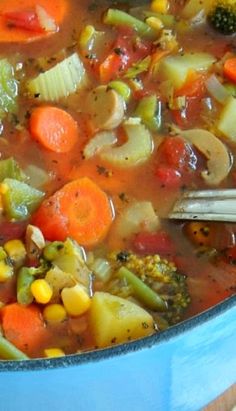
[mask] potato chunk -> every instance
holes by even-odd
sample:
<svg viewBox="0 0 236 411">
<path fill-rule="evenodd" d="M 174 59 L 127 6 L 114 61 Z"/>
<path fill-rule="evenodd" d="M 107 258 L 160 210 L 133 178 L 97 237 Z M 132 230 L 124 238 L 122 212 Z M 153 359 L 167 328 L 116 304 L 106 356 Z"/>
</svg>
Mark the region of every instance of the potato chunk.
<svg viewBox="0 0 236 411">
<path fill-rule="evenodd" d="M 90 318 L 90 328 L 94 338 L 95 344 L 100 348 L 101 348 L 115 344 L 121 343 L 146 336 L 154 333 L 154 322 L 152 316 L 144 309 L 134 303 L 122 298 L 103 292 L 96 292 L 93 297 L 89 314 Z"/>
</svg>

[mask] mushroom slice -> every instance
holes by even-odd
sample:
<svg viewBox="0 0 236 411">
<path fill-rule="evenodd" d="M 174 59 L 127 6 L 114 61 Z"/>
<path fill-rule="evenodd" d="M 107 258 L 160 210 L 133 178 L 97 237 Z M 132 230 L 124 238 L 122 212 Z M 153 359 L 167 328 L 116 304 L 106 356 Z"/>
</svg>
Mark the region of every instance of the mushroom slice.
<svg viewBox="0 0 236 411">
<path fill-rule="evenodd" d="M 206 184 L 213 186 L 217 185 L 224 180 L 227 176 L 229 172 L 232 165 L 232 159 L 230 154 L 226 147 L 222 142 L 222 141 L 209 131 L 201 129 L 192 129 L 190 130 L 185 130 L 181 131 L 181 136 L 191 143 L 206 157 L 207 161 L 207 170 L 202 171 L 201 175 L 204 180 Z"/>
<path fill-rule="evenodd" d="M 91 91 L 88 95 L 85 104 L 85 110 L 91 117 L 93 123 L 96 128 L 100 129 L 109 130 L 117 127 L 122 121 L 124 117 L 125 102 L 123 98 L 116 91 L 105 86 L 99 86 Z"/>
<path fill-rule="evenodd" d="M 27 256 L 30 258 L 35 259 L 39 258 L 45 246 L 45 240 L 43 235 L 40 229 L 37 227 L 29 224 L 27 227 L 26 232 L 26 239 L 25 237 Z"/>
<path fill-rule="evenodd" d="M 103 150 L 100 154 L 100 159 L 107 161 L 112 164 L 119 167 L 128 167 L 143 163 L 151 156 L 153 149 L 153 143 L 152 138 L 150 133 L 147 129 L 141 122 L 140 118 L 131 118 L 122 124 L 125 132 L 127 136 L 127 140 L 122 146 L 109 147 Z"/>
</svg>

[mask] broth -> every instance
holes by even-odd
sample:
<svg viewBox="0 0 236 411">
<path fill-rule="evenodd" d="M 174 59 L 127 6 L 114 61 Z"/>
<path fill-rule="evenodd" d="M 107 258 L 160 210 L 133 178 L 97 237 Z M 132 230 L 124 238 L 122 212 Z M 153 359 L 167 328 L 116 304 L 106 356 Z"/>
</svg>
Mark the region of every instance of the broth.
<svg viewBox="0 0 236 411">
<path fill-rule="evenodd" d="M 18 85 L 18 110 L 3 116 L 0 146 L 1 160 L 13 158 L 26 176 L 24 183 L 40 189 L 44 194 L 32 211 L 17 217 L 14 202 L 9 205 L 5 196 L 6 179 L 1 183 L 2 209 L 0 224 L 1 242 L 5 260 L 12 270 L 8 278 L 0 275 L 0 295 L 3 338 L 31 357 L 61 355 L 99 348 L 150 334 L 207 309 L 235 293 L 236 276 L 235 257 L 235 225 L 220 223 L 190 223 L 169 221 L 167 217 L 175 201 L 186 190 L 217 188 L 234 188 L 236 184 L 234 161 L 220 181 L 209 185 L 201 172 L 207 168 L 206 158 L 199 148 L 184 138 L 183 130 L 196 129 L 209 130 L 235 158 L 234 129 L 229 136 L 221 130 L 220 119 L 229 99 L 235 99 L 235 81 L 230 80 L 223 68 L 226 60 L 235 57 L 235 37 L 217 34 L 203 15 L 197 18 L 182 15 L 187 2 L 169 2 L 169 9 L 164 12 L 164 16 L 170 16 L 171 22 L 167 23 L 162 14 L 156 14 L 154 3 L 131 8 L 123 2 L 110 6 L 108 1 L 64 0 L 69 8 L 57 32 L 28 43 L 1 43 L 1 26 L 0 31 L 0 55 L 12 65 Z M 160 255 L 163 270 L 167 260 L 186 282 L 191 301 L 187 297 L 174 318 L 157 309 L 150 309 L 126 278 L 116 277 L 121 265 L 134 255 L 141 259 L 154 254 Z M 155 325 L 144 332 L 131 331 L 131 336 L 109 338 L 97 337 L 100 321 L 115 321 L 116 317 L 97 318 L 90 306 L 95 295 L 104 296 L 103 292 L 123 299 L 151 314 Z M 29 82 L 59 65 L 74 53 L 78 55 L 86 74 L 85 82 L 67 96 L 53 101 L 43 97 L 43 91 L 30 93 Z M 43 137 L 34 136 L 33 115 L 37 107 L 54 106 L 67 112 L 77 124 L 77 137 L 72 149 L 60 153 L 54 148 L 47 148 L 44 139 L 50 124 L 45 128 Z M 85 177 L 96 184 L 95 202 L 98 186 L 109 201 L 113 221 L 106 227 L 97 227 L 97 221 L 110 217 L 105 215 L 105 201 L 96 212 L 82 201 L 76 206 L 79 194 L 68 190 L 66 195 L 68 211 L 62 211 L 64 204 L 60 203 L 65 185 L 72 181 L 80 181 Z M 117 161 L 115 149 L 111 160 L 107 143 L 91 156 L 85 156 L 86 146 L 103 130 L 108 138 L 116 140 L 115 147 L 122 147 L 129 137 L 127 130 L 146 139 L 146 154 L 138 150 L 141 140 L 132 144 L 132 152 L 127 151 L 127 158 Z M 25 333 L 8 325 L 7 308 L 14 305 L 37 310 L 40 331 L 37 342 L 28 341 Z M 73 273 L 64 271 L 64 286 L 55 291 L 55 283 L 47 282 L 47 272 L 59 268 L 59 277 L 63 272 L 64 262 L 59 264 L 57 258 L 65 258 L 66 253 L 76 258 L 77 264 L 86 266 L 86 282 L 79 277 L 69 278 Z M 117 8 L 143 21 L 149 16 L 144 25 L 149 35 L 137 33 L 137 26 L 105 24 L 103 19 L 109 7 Z M 46 253 L 36 242 L 36 258 L 29 251 L 29 241 L 33 241 L 25 231 L 28 223 L 39 227 L 45 238 L 47 247 L 54 241 L 60 241 L 56 259 L 45 257 Z M 63 290 L 78 286 L 78 295 L 87 294 L 87 308 L 79 312 L 76 305 L 75 313 L 63 299 Z M 144 283 L 171 306 L 173 299 L 167 286 L 163 291 L 158 281 L 147 275 L 145 265 L 142 273 L 134 272 Z M 31 278 L 27 284 L 27 299 L 22 303 L 19 296 L 19 278 L 22 267 L 31 269 Z M 107 108 L 108 128 L 88 102 L 92 89 L 96 93 L 94 101 L 101 98 L 100 112 L 105 111 L 110 97 L 113 105 Z M 214 75 L 224 88 L 226 97 L 223 103 L 216 100 L 216 92 L 209 92 L 207 80 Z M 19 263 L 6 242 L 17 239 L 26 242 L 26 253 Z M 31 283 L 38 280 L 46 282 L 52 293 L 51 298 L 41 301 Z M 90 231 L 104 230 L 104 234 L 92 236 L 84 230 L 84 240 L 78 232 L 90 214 L 100 211 L 90 225 Z M 199 62 L 168 66 L 170 56 L 198 56 Z M 94 265 L 99 258 L 110 266 L 110 274 L 105 278 Z M 67 236 L 77 241 L 83 249 L 68 250 L 63 254 Z M 3 17 L 10 20 L 13 32 L 19 23 L 19 15 Z M 24 23 L 26 27 L 20 28 L 29 36 L 38 34 Z M 53 304 L 57 304 L 56 312 L 45 309 Z M 114 120 L 119 110 L 124 111 L 119 121 Z M 19 207 L 27 207 L 24 194 Z M 79 220 L 77 229 L 69 219 Z M 185 69 L 186 75 L 181 84 L 179 79 Z M 3 174 L 5 178 L 18 178 Z M 99 309 L 101 301 L 93 310 Z M 97 126 L 97 117 L 102 124 Z M 81 255 L 86 256 L 85 263 Z"/>
</svg>

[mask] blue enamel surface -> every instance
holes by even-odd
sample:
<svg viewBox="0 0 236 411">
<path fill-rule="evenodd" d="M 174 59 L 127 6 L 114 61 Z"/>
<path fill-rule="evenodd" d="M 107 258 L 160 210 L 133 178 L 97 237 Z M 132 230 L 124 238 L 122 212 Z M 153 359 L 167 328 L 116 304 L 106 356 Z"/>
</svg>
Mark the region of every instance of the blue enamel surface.
<svg viewBox="0 0 236 411">
<path fill-rule="evenodd" d="M 235 382 L 236 378 L 236 297 L 234 297 L 209 312 L 151 338 L 121 347 L 81 356 L 72 356 L 65 359 L 37 361 L 31 361 L 17 364 L 10 362 L 0 363 L 0 377 L 1 381 L 0 398 L 0 409 L 6 411 L 45 410 L 114 411 L 130 410 L 141 411 L 145 410 L 150 411 L 164 410 L 197 411 Z"/>
</svg>

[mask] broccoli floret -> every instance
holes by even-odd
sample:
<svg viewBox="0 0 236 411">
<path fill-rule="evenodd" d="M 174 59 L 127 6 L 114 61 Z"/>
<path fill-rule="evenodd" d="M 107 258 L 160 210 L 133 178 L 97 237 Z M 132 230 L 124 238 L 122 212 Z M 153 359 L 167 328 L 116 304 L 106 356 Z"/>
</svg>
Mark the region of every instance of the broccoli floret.
<svg viewBox="0 0 236 411">
<path fill-rule="evenodd" d="M 175 265 L 165 259 L 163 259 L 158 255 L 138 256 L 131 252 L 123 251 L 116 253 L 112 253 L 109 258 L 113 266 L 113 269 L 118 271 L 120 267 L 125 267 L 138 277 L 153 290 L 166 302 L 167 308 L 166 312 L 159 313 L 156 315 L 169 323 L 167 324 L 173 324 L 179 322 L 183 316 L 185 310 L 190 302 L 190 298 L 187 287 L 186 277 L 178 272 Z M 130 295 L 132 296 L 132 287 L 128 284 L 122 284 L 116 280 L 112 282 L 109 292 L 114 293 L 114 294 L 121 293 L 121 295 L 126 297 Z"/>
<path fill-rule="evenodd" d="M 209 13 L 208 18 L 209 22 L 214 29 L 221 33 L 225 35 L 230 35 L 236 33 L 236 4 L 235 0 L 216 0 L 213 5 Z"/>
</svg>

